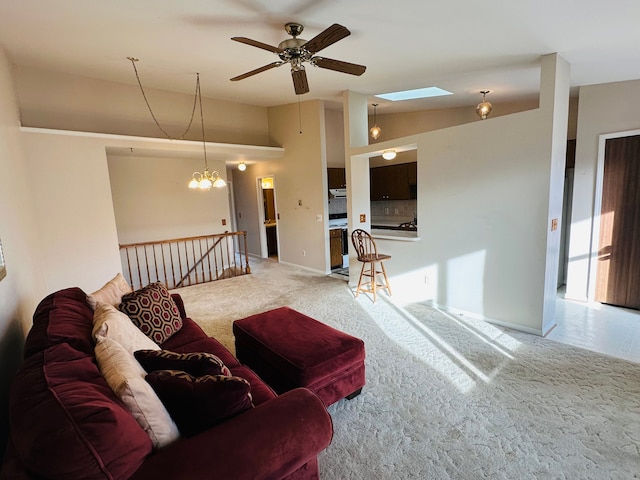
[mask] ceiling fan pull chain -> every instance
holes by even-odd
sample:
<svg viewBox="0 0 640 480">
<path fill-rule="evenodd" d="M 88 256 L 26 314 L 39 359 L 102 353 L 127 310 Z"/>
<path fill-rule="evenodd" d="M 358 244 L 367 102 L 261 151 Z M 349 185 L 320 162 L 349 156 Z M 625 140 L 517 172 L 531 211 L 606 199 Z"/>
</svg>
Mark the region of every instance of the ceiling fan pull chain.
<svg viewBox="0 0 640 480">
<path fill-rule="evenodd" d="M 127 59 L 131 61 L 137 80 L 140 89 L 145 102 L 153 120 L 162 133 L 169 139 L 174 140 L 183 140 L 191 128 L 195 113 L 199 90 L 199 74 L 197 75 L 196 86 L 196 91 L 194 95 L 194 100 L 191 117 L 188 125 L 182 135 L 178 137 L 174 137 L 168 133 L 162 128 L 152 110 L 144 90 L 135 64 L 139 59 L 132 57 L 127 57 Z"/>
<path fill-rule="evenodd" d="M 300 96 L 301 95 L 298 95 L 298 104 L 299 122 L 299 134 L 303 134 L 302 133 L 301 113 Z"/>
</svg>

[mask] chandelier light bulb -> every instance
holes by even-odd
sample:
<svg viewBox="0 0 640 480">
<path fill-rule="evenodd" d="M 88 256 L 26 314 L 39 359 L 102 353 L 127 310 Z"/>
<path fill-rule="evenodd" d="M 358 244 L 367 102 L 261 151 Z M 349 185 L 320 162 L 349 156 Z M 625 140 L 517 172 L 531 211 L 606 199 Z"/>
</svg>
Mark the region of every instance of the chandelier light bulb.
<svg viewBox="0 0 640 480">
<path fill-rule="evenodd" d="M 370 130 L 370 136 L 375 140 L 376 140 L 380 137 L 381 133 L 381 129 L 376 125 L 374 125 Z"/>
<path fill-rule="evenodd" d="M 241 171 L 245 171 L 246 169 L 247 168 L 245 163 L 244 162 L 240 162 L 240 164 L 238 166 L 238 170 Z"/>
</svg>

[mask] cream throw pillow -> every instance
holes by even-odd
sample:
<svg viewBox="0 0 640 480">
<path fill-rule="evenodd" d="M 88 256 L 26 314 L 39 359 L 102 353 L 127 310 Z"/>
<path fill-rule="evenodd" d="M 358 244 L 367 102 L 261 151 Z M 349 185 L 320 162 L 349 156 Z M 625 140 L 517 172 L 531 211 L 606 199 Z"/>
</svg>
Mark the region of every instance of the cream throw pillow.
<svg viewBox="0 0 640 480">
<path fill-rule="evenodd" d="M 91 307 L 95 310 L 98 302 L 110 304 L 116 307 L 121 303 L 121 299 L 124 294 L 132 292 L 133 288 L 128 283 L 121 273 L 118 273 L 117 275 L 98 290 L 87 296 L 87 301 Z"/>
<path fill-rule="evenodd" d="M 135 359 L 133 355 L 127 351 L 116 341 L 108 337 L 98 337 L 95 352 L 98 365 L 107 383 L 131 412 L 140 425 L 149 435 L 155 448 L 161 448 L 180 438 L 179 430 L 153 389 L 145 380 L 146 372 Z"/>
<path fill-rule="evenodd" d="M 128 352 L 132 354 L 138 350 L 160 350 L 160 347 L 147 336 L 132 322 L 128 316 L 109 304 L 98 302 L 94 312 L 93 327 L 92 337 L 96 342 L 101 338 L 107 337 L 117 342 Z"/>
</svg>

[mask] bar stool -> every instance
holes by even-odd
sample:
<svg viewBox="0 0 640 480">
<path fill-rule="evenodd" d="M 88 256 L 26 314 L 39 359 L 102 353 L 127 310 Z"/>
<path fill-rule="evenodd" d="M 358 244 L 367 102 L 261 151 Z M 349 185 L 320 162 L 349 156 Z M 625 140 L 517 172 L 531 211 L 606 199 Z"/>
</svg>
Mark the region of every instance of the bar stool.
<svg viewBox="0 0 640 480">
<path fill-rule="evenodd" d="M 390 259 L 390 255 L 381 254 L 377 252 L 377 248 L 375 242 L 369 233 L 361 229 L 355 229 L 351 235 L 352 242 L 357 254 L 358 261 L 363 262 L 355 295 L 357 297 L 360 292 L 372 293 L 374 304 L 376 300 L 376 293 L 379 288 L 386 289 L 391 296 L 391 290 L 383 262 Z M 385 280 L 380 284 L 377 278 L 381 274 Z M 369 281 L 363 282 L 363 277 L 369 277 Z"/>
</svg>

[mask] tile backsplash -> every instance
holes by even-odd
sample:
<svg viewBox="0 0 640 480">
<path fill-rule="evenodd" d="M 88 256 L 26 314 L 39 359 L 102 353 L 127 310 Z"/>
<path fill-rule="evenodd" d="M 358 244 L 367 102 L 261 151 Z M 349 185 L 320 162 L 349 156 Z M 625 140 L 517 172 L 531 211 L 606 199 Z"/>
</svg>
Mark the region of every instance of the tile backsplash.
<svg viewBox="0 0 640 480">
<path fill-rule="evenodd" d="M 414 215 L 417 211 L 417 199 L 411 200 L 393 200 L 375 201 L 371 202 L 371 216 L 374 217 L 401 217 L 413 219 Z M 398 213 L 395 212 L 397 208 Z"/>
<path fill-rule="evenodd" d="M 329 200 L 329 214 L 346 213 L 347 211 L 347 198 L 334 198 Z"/>
</svg>

